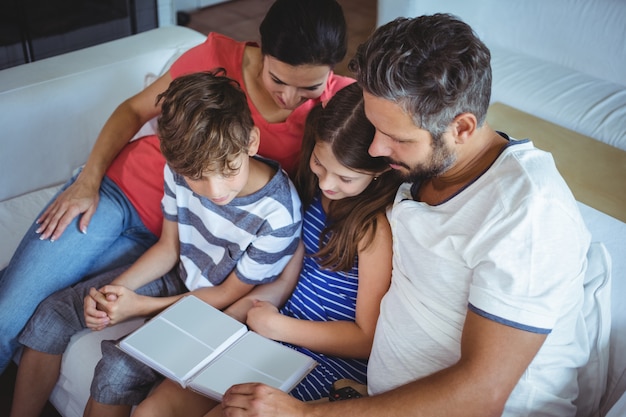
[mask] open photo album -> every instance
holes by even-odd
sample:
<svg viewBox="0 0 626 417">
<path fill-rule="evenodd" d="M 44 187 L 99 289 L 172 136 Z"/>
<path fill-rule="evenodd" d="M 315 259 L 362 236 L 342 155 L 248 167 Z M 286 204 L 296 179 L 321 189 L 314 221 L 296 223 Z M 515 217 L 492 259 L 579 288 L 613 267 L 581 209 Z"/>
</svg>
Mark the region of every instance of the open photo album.
<svg viewBox="0 0 626 417">
<path fill-rule="evenodd" d="M 226 390 L 235 384 L 250 382 L 261 382 L 289 393 L 317 364 L 312 358 L 289 347 L 250 331 L 245 325 L 194 296 L 190 295 L 183 298 L 150 320 L 120 341 L 118 347 L 140 361 L 186 388 L 191 389 L 220 402 Z"/>
</svg>

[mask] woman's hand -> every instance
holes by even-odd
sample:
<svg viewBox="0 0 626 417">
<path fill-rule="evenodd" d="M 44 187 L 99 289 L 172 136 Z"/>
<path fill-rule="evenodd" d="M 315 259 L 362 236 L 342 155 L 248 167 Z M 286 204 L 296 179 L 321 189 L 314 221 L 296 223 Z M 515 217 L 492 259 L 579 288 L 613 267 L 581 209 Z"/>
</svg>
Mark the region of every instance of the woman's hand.
<svg viewBox="0 0 626 417">
<path fill-rule="evenodd" d="M 95 212 L 99 202 L 99 184 L 88 183 L 84 180 L 80 176 L 51 203 L 35 222 L 40 225 L 36 232 L 40 234 L 40 240 L 50 239 L 50 241 L 58 240 L 68 226 L 76 216 L 82 214 L 78 224 L 79 229 L 83 233 L 87 233 L 87 228 L 92 217 Z"/>
</svg>

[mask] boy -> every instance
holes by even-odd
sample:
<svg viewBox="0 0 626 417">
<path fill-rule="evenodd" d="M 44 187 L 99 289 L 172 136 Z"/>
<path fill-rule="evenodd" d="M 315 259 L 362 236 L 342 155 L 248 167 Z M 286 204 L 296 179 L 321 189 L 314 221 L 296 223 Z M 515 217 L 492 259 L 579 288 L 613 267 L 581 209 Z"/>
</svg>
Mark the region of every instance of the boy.
<svg viewBox="0 0 626 417">
<path fill-rule="evenodd" d="M 49 297 L 39 308 L 20 337 L 20 341 L 25 347 L 17 378 L 14 414 L 25 416 L 38 410 L 15 407 L 42 407 L 56 382 L 62 355 L 72 335 L 85 327 L 98 330 L 135 316 L 152 316 L 190 292 L 217 308 L 223 309 L 249 292 L 254 286 L 275 280 L 298 246 L 301 224 L 300 202 L 294 187 L 276 163 L 255 156 L 259 145 L 259 133 L 252 120 L 245 95 L 237 84 L 219 70 L 215 73 L 203 72 L 177 78 L 157 100 L 163 108 L 159 123 L 160 146 L 167 163 L 164 171 L 165 191 L 162 203 L 164 218 L 162 233 L 157 243 L 128 268 L 100 275 Z M 143 400 L 159 375 L 119 351 L 110 340 L 102 343 L 103 357 L 96 368 L 85 415 L 129 415 L 132 406 Z"/>
</svg>

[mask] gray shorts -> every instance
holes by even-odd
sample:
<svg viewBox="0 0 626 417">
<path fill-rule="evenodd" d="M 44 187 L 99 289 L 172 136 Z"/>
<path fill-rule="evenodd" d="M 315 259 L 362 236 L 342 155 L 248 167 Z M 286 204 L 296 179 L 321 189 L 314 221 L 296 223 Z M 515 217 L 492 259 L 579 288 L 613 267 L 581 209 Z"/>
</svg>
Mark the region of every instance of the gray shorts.
<svg viewBox="0 0 626 417">
<path fill-rule="evenodd" d="M 102 274 L 55 293 L 41 303 L 18 339 L 21 344 L 37 351 L 59 355 L 64 353 L 72 336 L 76 333 L 86 328 L 84 317 L 83 302 L 91 287 L 99 288 L 109 283 L 129 267 L 125 266 Z M 103 355 L 95 370 L 91 388 L 91 395 L 96 401 L 106 404 L 119 405 L 126 404 L 133 405 L 139 403 L 146 395 L 152 385 L 160 377 L 149 368 L 129 357 L 117 348 L 114 341 L 103 341 L 101 346 Z M 175 269 L 168 274 L 139 288 L 136 293 L 153 297 L 177 295 L 188 291 Z"/>
</svg>

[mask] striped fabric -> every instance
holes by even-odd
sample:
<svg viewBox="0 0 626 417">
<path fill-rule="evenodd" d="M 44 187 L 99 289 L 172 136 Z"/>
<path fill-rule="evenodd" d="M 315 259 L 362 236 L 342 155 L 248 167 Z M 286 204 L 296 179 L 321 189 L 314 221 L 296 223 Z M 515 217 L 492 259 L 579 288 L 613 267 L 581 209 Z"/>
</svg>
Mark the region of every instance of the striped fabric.
<svg viewBox="0 0 626 417">
<path fill-rule="evenodd" d="M 250 195 L 233 199 L 229 204 L 223 206 L 215 205 L 208 199 L 194 193 L 188 186 L 183 177 L 175 173 L 166 165 L 164 171 L 165 191 L 162 203 L 164 218 L 178 223 L 180 247 L 180 274 L 190 292 L 199 288 L 219 285 L 234 270 L 241 281 L 255 285 L 275 280 L 297 248 L 301 227 L 301 205 L 295 188 L 286 175 L 274 162 L 263 160 L 277 169 L 277 173 L 262 189 Z"/>
<path fill-rule="evenodd" d="M 324 227 L 326 216 L 322 208 L 320 199 L 316 198 L 304 214 L 303 225 L 303 240 L 307 254 L 298 283 L 292 295 L 281 311 L 285 315 L 301 319 L 319 321 L 346 320 L 354 321 L 358 283 L 357 259 L 355 265 L 350 272 L 333 272 L 322 270 L 313 257 L 308 256 L 318 251 L 320 234 Z M 319 354 L 298 346 L 292 347 L 314 358 L 319 364 L 291 393 L 294 397 L 304 400 L 314 400 L 327 396 L 331 385 L 336 379 L 349 378 L 362 383 L 366 383 L 366 361 L 340 358 Z"/>
</svg>

